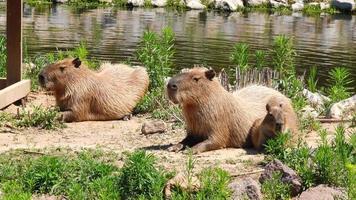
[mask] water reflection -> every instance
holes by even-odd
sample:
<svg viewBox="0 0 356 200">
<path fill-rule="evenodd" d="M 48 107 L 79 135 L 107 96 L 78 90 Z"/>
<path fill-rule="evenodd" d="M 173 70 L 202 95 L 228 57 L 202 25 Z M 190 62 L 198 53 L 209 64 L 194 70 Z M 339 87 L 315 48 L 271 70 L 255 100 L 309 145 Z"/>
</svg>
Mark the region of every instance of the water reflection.
<svg viewBox="0 0 356 200">
<path fill-rule="evenodd" d="M 77 11 L 65 6 L 45 7 L 39 10 L 25 5 L 24 10 L 24 34 L 30 55 L 52 51 L 56 49 L 71 49 L 83 40 L 87 42 L 91 55 L 97 59 L 117 62 L 126 60 L 134 55 L 144 30 L 148 28 L 155 31 L 159 31 L 166 26 L 171 26 L 176 34 L 176 52 L 175 61 L 177 68 L 189 67 L 193 64 L 205 63 L 215 67 L 225 67 L 230 65 L 229 55 L 234 43 L 240 41 L 244 41 L 250 44 L 252 50 L 261 49 L 267 50 L 271 48 L 274 37 L 279 34 L 284 34 L 294 37 L 295 45 L 298 53 L 297 66 L 299 71 L 314 65 L 323 67 L 319 76 L 323 79 L 331 67 L 343 65 L 348 66 L 351 70 L 356 80 L 356 16 L 346 15 L 340 15 L 313 17 L 304 16 L 300 14 L 286 15 L 255 13 L 227 13 L 197 11 L 193 10 L 185 12 L 168 11 L 162 8 L 153 9 L 137 8 L 130 10 L 125 10 L 109 8 L 102 8 L 86 11 Z M 3 33 L 5 26 L 5 12 L 1 9 L 0 16 L 0 29 Z"/>
</svg>

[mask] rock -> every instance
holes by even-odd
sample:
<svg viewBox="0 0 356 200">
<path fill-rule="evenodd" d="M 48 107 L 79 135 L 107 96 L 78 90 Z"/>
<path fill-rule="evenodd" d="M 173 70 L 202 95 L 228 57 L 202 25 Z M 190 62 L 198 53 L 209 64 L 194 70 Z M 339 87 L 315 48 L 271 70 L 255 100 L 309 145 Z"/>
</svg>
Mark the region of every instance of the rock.
<svg viewBox="0 0 356 200">
<path fill-rule="evenodd" d="M 166 6 L 167 0 L 152 0 L 152 2 L 151 2 L 153 6 L 158 7 L 162 7 Z"/>
<path fill-rule="evenodd" d="M 329 117 L 337 119 L 352 119 L 354 113 L 356 113 L 356 95 L 354 95 L 354 96 L 336 103 L 332 105 L 329 113 Z"/>
<path fill-rule="evenodd" d="M 215 3 L 215 8 L 223 10 L 231 11 L 235 11 L 236 10 L 240 7 L 244 7 L 243 2 L 242 0 L 216 0 Z"/>
<path fill-rule="evenodd" d="M 295 3 L 293 4 L 292 5 L 292 10 L 295 11 L 299 11 L 303 10 L 304 6 L 304 4 L 302 3 Z"/>
<path fill-rule="evenodd" d="M 53 0 L 53 3 L 67 3 L 69 1 L 67 0 Z"/>
<path fill-rule="evenodd" d="M 246 0 L 247 5 L 252 6 L 256 6 L 269 3 L 269 1 L 267 0 Z"/>
<path fill-rule="evenodd" d="M 283 183 L 290 184 L 291 188 L 291 195 L 294 196 L 298 195 L 302 190 L 302 185 L 301 178 L 297 175 L 295 171 L 290 168 L 282 163 L 282 162 L 276 159 L 266 165 L 265 170 L 261 175 L 259 179 L 260 182 L 262 183 L 269 179 L 271 179 L 274 173 L 279 171 L 282 175 L 281 180 Z"/>
<path fill-rule="evenodd" d="M 301 111 L 301 112 L 304 118 L 311 118 L 316 119 L 319 115 L 319 114 L 314 108 L 309 105 L 305 106 Z"/>
<path fill-rule="evenodd" d="M 206 7 L 206 6 L 202 4 L 199 0 L 189 0 L 186 5 L 188 8 L 193 9 L 198 9 L 196 10 L 205 9 Z"/>
<path fill-rule="evenodd" d="M 170 199 L 170 198 L 172 194 L 172 189 L 175 187 L 179 187 L 183 190 L 190 192 L 195 192 L 200 189 L 201 185 L 200 181 L 199 180 L 196 176 L 192 176 L 190 180 L 188 180 L 188 176 L 186 173 L 182 172 L 181 172 L 176 175 L 176 176 L 169 180 L 165 186 L 164 191 L 165 199 Z"/>
<path fill-rule="evenodd" d="M 145 1 L 143 0 L 128 0 L 127 2 L 128 4 L 133 6 L 136 7 L 140 7 L 144 6 Z"/>
<path fill-rule="evenodd" d="M 288 1 L 286 0 L 270 0 L 270 4 L 274 7 L 276 8 L 282 6 L 287 7 L 288 5 Z"/>
<path fill-rule="evenodd" d="M 248 178 L 245 178 L 234 181 L 233 182 L 229 184 L 229 187 L 232 192 L 231 199 L 234 200 L 246 199 L 249 200 L 261 200 L 263 199 L 262 196 L 260 189 L 259 183 L 258 183 L 251 178 L 250 177 L 246 177 Z"/>
<path fill-rule="evenodd" d="M 299 197 L 295 198 L 295 200 L 327 200 L 342 199 L 346 199 L 346 196 L 344 192 L 340 189 L 331 187 L 324 185 L 318 185 L 318 186 L 310 188 L 307 190 L 301 193 Z"/>
<path fill-rule="evenodd" d="M 141 130 L 142 134 L 148 134 L 161 133 L 165 132 L 166 128 L 166 126 L 165 122 L 161 120 L 156 120 L 158 121 L 145 122 L 143 125 Z"/>
<path fill-rule="evenodd" d="M 337 9 L 344 11 L 350 11 L 348 12 L 355 10 L 355 1 L 353 0 L 332 0 L 331 2 L 331 6 L 335 7 Z"/>
<path fill-rule="evenodd" d="M 303 89 L 303 93 L 302 91 L 303 96 L 307 99 L 308 103 L 309 104 L 314 107 L 318 109 L 321 109 L 323 107 L 324 103 L 330 101 L 330 98 L 327 97 L 323 95 L 318 93 L 314 93 L 306 89 Z"/>
<path fill-rule="evenodd" d="M 329 9 L 330 8 L 330 4 L 327 2 L 320 2 L 320 5 L 319 3 L 321 10 Z"/>
</svg>

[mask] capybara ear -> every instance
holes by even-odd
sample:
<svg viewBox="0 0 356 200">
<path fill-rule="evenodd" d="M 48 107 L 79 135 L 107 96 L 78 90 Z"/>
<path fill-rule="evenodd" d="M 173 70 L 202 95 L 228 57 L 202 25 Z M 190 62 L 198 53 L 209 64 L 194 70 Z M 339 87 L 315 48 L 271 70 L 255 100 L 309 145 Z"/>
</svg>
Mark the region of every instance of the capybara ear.
<svg viewBox="0 0 356 200">
<path fill-rule="evenodd" d="M 270 105 L 268 104 L 266 104 L 266 109 L 269 114 L 270 111 Z"/>
<path fill-rule="evenodd" d="M 205 74 L 206 78 L 210 80 L 212 80 L 215 76 L 215 71 L 212 69 L 211 69 L 205 72 Z"/>
<path fill-rule="evenodd" d="M 79 58 L 75 58 L 72 62 L 73 63 L 75 68 L 79 68 L 79 67 L 81 64 L 81 60 Z"/>
</svg>

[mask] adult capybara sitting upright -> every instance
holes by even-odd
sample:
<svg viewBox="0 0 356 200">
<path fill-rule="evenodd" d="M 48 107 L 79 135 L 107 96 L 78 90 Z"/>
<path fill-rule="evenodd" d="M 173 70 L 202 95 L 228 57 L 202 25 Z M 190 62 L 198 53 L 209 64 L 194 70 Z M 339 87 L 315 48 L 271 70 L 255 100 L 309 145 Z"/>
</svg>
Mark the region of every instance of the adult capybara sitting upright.
<svg viewBox="0 0 356 200">
<path fill-rule="evenodd" d="M 113 65 L 107 63 L 101 66 L 98 72 L 93 71 L 89 69 L 77 58 L 75 59 L 65 59 L 45 67 L 39 75 L 39 81 L 42 87 L 50 91 L 53 91 L 56 99 L 56 102 L 62 112 L 63 120 L 67 122 L 93 120 L 108 120 L 121 119 L 130 114 L 138 102 L 144 95 L 148 87 L 149 81 L 148 75 L 145 69 L 141 67 L 133 68 L 123 64 Z"/>
<path fill-rule="evenodd" d="M 230 93 L 224 89 L 215 77 L 215 71 L 202 68 L 194 68 L 186 72 L 177 75 L 170 80 L 167 85 L 167 91 L 169 99 L 173 102 L 179 104 L 182 108 L 184 119 L 187 127 L 187 136 L 179 143 L 169 148 L 172 152 L 181 150 L 187 146 L 192 147 L 193 153 L 197 153 L 217 149 L 228 147 L 247 147 L 251 146 L 250 130 L 254 122 L 258 119 L 266 116 L 266 104 L 269 98 L 276 96 L 288 99 L 283 94 L 273 89 L 261 86 L 249 86 L 236 93 Z M 261 99 L 261 94 L 266 96 Z"/>
</svg>

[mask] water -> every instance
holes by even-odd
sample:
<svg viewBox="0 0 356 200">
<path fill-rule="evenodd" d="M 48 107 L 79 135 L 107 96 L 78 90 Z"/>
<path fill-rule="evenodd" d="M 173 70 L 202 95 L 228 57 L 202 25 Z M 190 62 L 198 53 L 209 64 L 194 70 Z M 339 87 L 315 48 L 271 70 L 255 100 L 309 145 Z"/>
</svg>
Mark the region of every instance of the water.
<svg viewBox="0 0 356 200">
<path fill-rule="evenodd" d="M 337 66 L 347 66 L 352 72 L 353 77 L 356 82 L 356 16 L 341 15 L 310 17 L 301 14 L 287 15 L 281 15 L 262 13 L 228 13 L 196 11 L 178 12 L 160 8 L 152 9 L 136 8 L 132 10 L 106 8 L 102 8 L 80 12 L 74 10 L 66 6 L 46 7 L 40 10 L 28 6 L 24 6 L 24 36 L 27 46 L 30 55 L 48 52 L 52 52 L 57 49 L 71 49 L 78 45 L 80 41 L 86 41 L 90 52 L 90 56 L 100 60 L 120 62 L 134 57 L 143 32 L 148 28 L 158 32 L 165 26 L 171 26 L 176 34 L 176 44 L 175 65 L 178 69 L 191 66 L 195 64 L 206 64 L 218 68 L 231 66 L 229 59 L 233 44 L 240 41 L 248 43 L 253 51 L 259 49 L 267 50 L 271 48 L 274 37 L 279 34 L 285 34 L 294 38 L 294 44 L 298 55 L 296 59 L 297 70 L 300 72 L 314 65 L 319 67 L 319 79 L 323 83 L 330 68 Z M 1 8 L 0 15 L 0 31 L 4 33 L 5 17 L 5 11 Z"/>
</svg>

